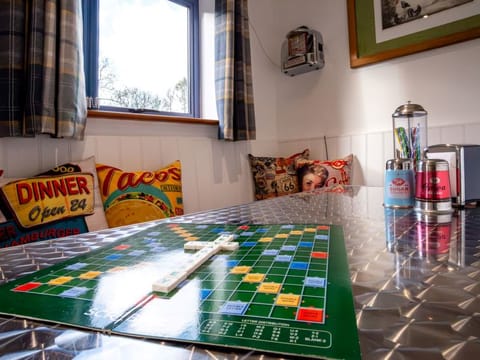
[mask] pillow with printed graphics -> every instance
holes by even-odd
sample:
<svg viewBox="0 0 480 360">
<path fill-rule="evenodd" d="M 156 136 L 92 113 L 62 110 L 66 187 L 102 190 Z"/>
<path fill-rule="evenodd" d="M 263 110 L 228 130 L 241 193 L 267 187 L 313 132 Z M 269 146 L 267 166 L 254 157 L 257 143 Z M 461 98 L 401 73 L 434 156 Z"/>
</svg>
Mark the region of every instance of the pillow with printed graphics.
<svg viewBox="0 0 480 360">
<path fill-rule="evenodd" d="M 297 172 L 300 190 L 301 192 L 305 191 L 309 191 L 326 187 L 334 187 L 346 185 L 351 185 L 353 157 L 353 153 L 342 158 L 331 160 L 314 160 L 298 159 L 295 164 Z"/>
<path fill-rule="evenodd" d="M 301 159 L 306 161 L 309 157 L 309 148 L 303 151 L 292 155 L 286 158 L 282 157 L 253 156 L 252 154 L 248 154 L 249 161 L 254 183 L 255 200 L 260 200 L 299 192 L 297 177 L 295 167 L 295 162 Z"/>
<path fill-rule="evenodd" d="M 100 196 L 96 174 L 94 156 L 81 161 L 63 164 L 36 176 L 28 178 L 10 179 L 0 178 L 0 248 L 83 233 L 108 228 Z"/>
<path fill-rule="evenodd" d="M 183 203 L 181 173 L 181 164 L 178 160 L 168 165 L 155 171 L 139 171 L 127 172 L 109 165 L 97 164 L 96 168 L 99 181 L 101 195 L 106 216 L 109 227 L 114 227 L 143 222 L 175 216 L 183 214 Z"/>
</svg>

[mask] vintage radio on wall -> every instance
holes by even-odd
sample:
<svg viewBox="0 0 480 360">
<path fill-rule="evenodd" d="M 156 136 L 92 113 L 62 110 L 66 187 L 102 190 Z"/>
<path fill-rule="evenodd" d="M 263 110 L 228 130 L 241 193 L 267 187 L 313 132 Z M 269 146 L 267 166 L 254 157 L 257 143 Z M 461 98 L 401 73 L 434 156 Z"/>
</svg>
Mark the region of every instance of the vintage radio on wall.
<svg viewBox="0 0 480 360">
<path fill-rule="evenodd" d="M 305 26 L 300 26 L 286 35 L 286 39 L 282 45 L 281 60 L 282 71 L 286 74 L 292 76 L 323 68 L 324 64 L 323 43 L 322 36 L 318 31 L 312 30 Z"/>
</svg>

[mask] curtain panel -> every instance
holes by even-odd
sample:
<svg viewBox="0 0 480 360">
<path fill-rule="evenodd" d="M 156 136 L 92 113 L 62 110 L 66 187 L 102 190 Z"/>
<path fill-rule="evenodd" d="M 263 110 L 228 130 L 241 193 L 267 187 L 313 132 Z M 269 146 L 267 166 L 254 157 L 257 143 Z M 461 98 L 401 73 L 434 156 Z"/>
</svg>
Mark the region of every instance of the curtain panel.
<svg viewBox="0 0 480 360">
<path fill-rule="evenodd" d="M 252 76 L 249 33 L 248 10 L 248 0 L 215 0 L 215 85 L 217 109 L 219 120 L 219 138 L 227 140 L 253 140 L 256 136 Z"/>
<path fill-rule="evenodd" d="M 83 31 L 81 7 L 81 1 L 61 0 L 13 0 L 0 2 L 0 137 L 31 136 L 38 134 L 49 134 L 53 137 L 83 139 L 86 124 L 87 110 L 85 92 L 85 78 L 83 64 Z"/>
</svg>

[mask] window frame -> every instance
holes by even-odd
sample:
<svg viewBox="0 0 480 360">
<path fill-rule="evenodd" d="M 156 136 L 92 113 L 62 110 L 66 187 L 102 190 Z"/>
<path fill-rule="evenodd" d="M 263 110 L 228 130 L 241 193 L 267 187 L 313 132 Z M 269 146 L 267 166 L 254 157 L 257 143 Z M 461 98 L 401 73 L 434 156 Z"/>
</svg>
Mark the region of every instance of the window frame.
<svg viewBox="0 0 480 360">
<path fill-rule="evenodd" d="M 99 67 L 98 63 L 99 51 L 99 2 L 102 0 L 82 0 L 83 20 L 83 45 L 87 103 L 89 109 L 93 109 L 99 112 L 112 113 L 118 113 L 156 115 L 191 119 L 200 118 L 200 57 L 199 50 L 200 46 L 199 23 L 199 0 L 167 0 L 173 3 L 184 6 L 188 9 L 189 19 L 188 37 L 189 45 L 189 70 L 188 68 L 190 84 L 188 91 L 189 95 L 189 113 L 183 113 L 163 111 L 147 110 L 139 112 L 135 109 L 110 106 L 98 106 L 98 75 Z"/>
</svg>

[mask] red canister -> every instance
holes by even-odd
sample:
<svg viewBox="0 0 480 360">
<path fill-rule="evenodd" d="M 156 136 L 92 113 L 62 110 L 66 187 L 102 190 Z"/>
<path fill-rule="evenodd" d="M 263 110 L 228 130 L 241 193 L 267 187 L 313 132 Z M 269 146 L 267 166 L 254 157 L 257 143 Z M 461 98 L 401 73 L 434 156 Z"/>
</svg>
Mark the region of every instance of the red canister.
<svg viewBox="0 0 480 360">
<path fill-rule="evenodd" d="M 434 260 L 448 260 L 450 248 L 451 236 L 451 223 L 452 217 L 451 213 L 437 214 L 433 214 L 417 213 L 417 217 L 418 221 L 417 226 L 417 249 L 420 256 Z"/>
<path fill-rule="evenodd" d="M 416 182 L 415 203 L 415 209 L 418 210 L 428 212 L 452 212 L 451 194 L 449 172 L 449 165 L 446 160 L 436 159 L 425 159 L 418 162 L 415 177 Z"/>
</svg>

